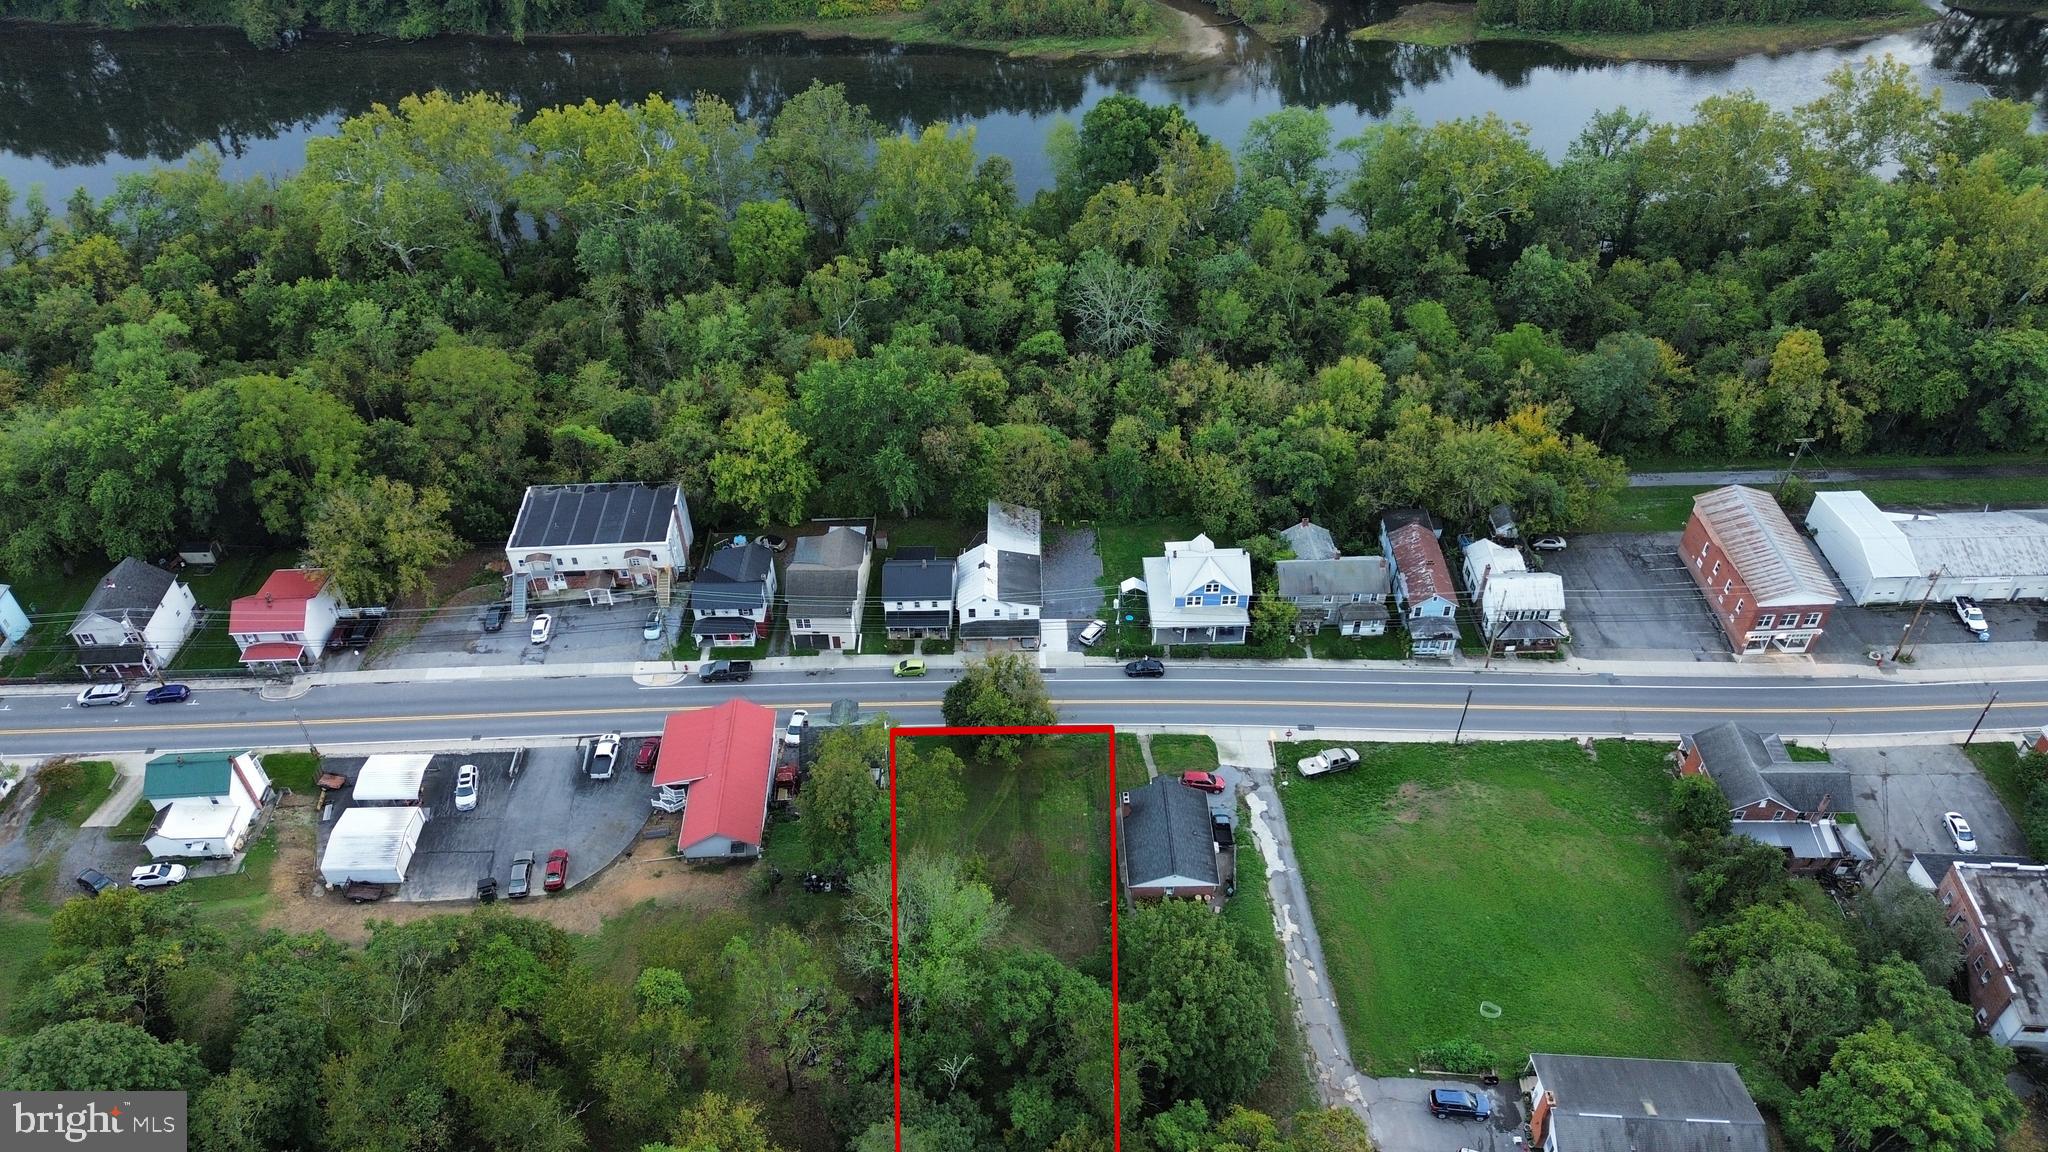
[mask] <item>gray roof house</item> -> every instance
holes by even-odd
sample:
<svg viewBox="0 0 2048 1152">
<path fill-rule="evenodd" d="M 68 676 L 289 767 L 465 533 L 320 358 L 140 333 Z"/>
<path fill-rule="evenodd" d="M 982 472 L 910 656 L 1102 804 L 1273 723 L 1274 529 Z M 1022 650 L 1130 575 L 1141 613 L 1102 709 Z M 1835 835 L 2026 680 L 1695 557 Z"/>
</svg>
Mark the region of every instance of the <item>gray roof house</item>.
<svg viewBox="0 0 2048 1152">
<path fill-rule="evenodd" d="M 1118 840 L 1122 875 L 1129 898 L 1134 901 L 1172 897 L 1209 898 L 1219 893 L 1221 880 L 1209 807 L 1205 796 L 1167 775 L 1121 793 Z"/>
<path fill-rule="evenodd" d="M 1391 571 L 1384 557 L 1376 556 L 1281 560 L 1276 565 L 1278 595 L 1297 605 L 1297 629 L 1310 633 L 1335 624 L 1343 635 L 1382 635 L 1388 619 L 1386 601 L 1391 589 Z"/>
<path fill-rule="evenodd" d="M 881 588 L 885 628 L 890 639 L 943 638 L 951 633 L 956 562 L 953 558 L 940 559 L 933 548 L 903 548 L 882 565 Z"/>
<path fill-rule="evenodd" d="M 129 556 L 101 578 L 75 618 L 68 634 L 78 649 L 78 665 L 88 677 L 152 676 L 169 665 L 196 625 L 196 599 L 188 586 L 164 569 Z"/>
<path fill-rule="evenodd" d="M 744 546 L 715 549 L 694 577 L 690 600 L 692 615 L 691 633 L 698 643 L 719 646 L 750 645 L 766 634 L 777 584 L 772 552 L 766 547 L 752 542 Z"/>
<path fill-rule="evenodd" d="M 1788 867 L 1796 874 L 1830 872 L 1851 876 L 1873 861 L 1873 856 L 1858 826 L 1833 820 L 1835 805 L 1851 796 L 1849 775 L 1826 764 L 1794 762 L 1778 736 L 1760 734 L 1731 721 L 1682 736 L 1679 757 L 1680 775 L 1706 774 L 1719 785 L 1729 804 L 1732 832 L 1785 850 Z"/>
<path fill-rule="evenodd" d="M 1556 1055 L 1533 1053 L 1521 1084 L 1529 1091 L 1531 1142 L 1541 1152 L 1769 1152 L 1763 1118 L 1732 1063 Z"/>
<path fill-rule="evenodd" d="M 798 648 L 859 651 L 861 619 L 866 598 L 871 559 L 870 537 L 864 526 L 831 525 L 824 533 L 800 537 L 794 542 L 791 559 L 782 576 L 792 644 Z"/>
<path fill-rule="evenodd" d="M 1306 561 L 1336 559 L 1340 553 L 1330 532 L 1321 526 L 1312 523 L 1307 517 L 1303 517 L 1297 524 L 1282 530 L 1278 533 L 1286 542 L 1295 559 Z"/>
</svg>

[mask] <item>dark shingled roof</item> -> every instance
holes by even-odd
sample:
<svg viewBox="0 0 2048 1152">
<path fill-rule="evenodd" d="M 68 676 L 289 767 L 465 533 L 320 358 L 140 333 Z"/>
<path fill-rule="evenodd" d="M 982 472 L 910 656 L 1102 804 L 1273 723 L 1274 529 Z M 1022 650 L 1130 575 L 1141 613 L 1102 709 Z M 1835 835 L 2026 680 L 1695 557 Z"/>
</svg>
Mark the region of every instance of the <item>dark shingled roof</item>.
<svg viewBox="0 0 2048 1152">
<path fill-rule="evenodd" d="M 822 534 L 799 537 L 795 542 L 791 560 L 783 573 L 783 591 L 792 615 L 801 617 L 846 615 L 851 613 L 859 583 L 859 567 L 867 552 L 866 534 L 844 526 L 833 526 Z"/>
<path fill-rule="evenodd" d="M 1142 888 L 1173 877 L 1184 877 L 1197 883 L 1213 885 L 1219 882 L 1210 811 L 1205 797 L 1172 777 L 1160 777 L 1128 792 L 1129 803 L 1122 814 L 1122 843 L 1127 884 Z"/>
<path fill-rule="evenodd" d="M 1008 617 L 999 619 L 982 619 L 962 621 L 958 627 L 962 639 L 992 639 L 1037 637 L 1041 633 L 1040 622 L 1036 619 Z"/>
<path fill-rule="evenodd" d="M 699 615 L 692 622 L 690 628 L 691 635 L 699 637 L 739 635 L 756 631 L 757 623 L 749 618 L 735 615 L 713 616 Z"/>
<path fill-rule="evenodd" d="M 772 567 L 772 553 L 764 547 L 751 544 L 744 547 L 729 547 L 715 550 L 697 574 L 691 588 L 691 608 L 701 622 L 706 615 L 762 608 L 765 589 L 765 580 Z M 693 626 L 693 633 L 702 631 Z"/>
<path fill-rule="evenodd" d="M 507 547 L 537 549 L 657 541 L 667 539 L 669 520 L 680 498 L 677 484 L 615 483 L 580 484 L 528 487 Z"/>
<path fill-rule="evenodd" d="M 1007 603 L 1035 604 L 1040 599 L 1042 559 L 1039 555 L 997 550 L 997 598 Z"/>
<path fill-rule="evenodd" d="M 1733 1064 L 1721 1063 L 1534 1054 L 1530 1063 L 1554 1101 L 1549 1120 L 1560 1147 L 1576 1152 L 1768 1152 L 1763 1120 Z"/>
<path fill-rule="evenodd" d="M 83 646 L 78 649 L 78 662 L 81 666 L 104 668 L 142 666 L 148 661 L 148 645 L 120 645 L 115 646 Z"/>
<path fill-rule="evenodd" d="M 1803 813 L 1815 813 L 1825 797 L 1829 802 L 1829 812 L 1850 810 L 1851 788 L 1849 774 L 1814 763 L 1812 770 L 1796 765 L 1762 773 L 1763 780 L 1788 804 Z"/>
<path fill-rule="evenodd" d="M 900 557 L 884 562 L 881 580 L 881 596 L 884 601 L 911 600 L 932 600 L 951 602 L 956 564 L 951 559 L 942 561 L 934 557 L 910 559 Z"/>
<path fill-rule="evenodd" d="M 95 614 L 140 627 L 148 622 L 176 579 L 171 573 L 130 556 L 120 562 L 100 581 L 77 615 L 80 619 Z"/>
<path fill-rule="evenodd" d="M 1278 595 L 1285 598 L 1362 595 L 1383 598 L 1390 592 L 1391 574 L 1385 558 L 1374 556 L 1361 556 L 1317 560 L 1303 559 L 1278 561 L 1276 565 Z"/>
<path fill-rule="evenodd" d="M 924 628 L 947 627 L 952 623 L 949 611 L 912 611 L 885 612 L 885 628 Z"/>
<path fill-rule="evenodd" d="M 1693 732 L 1689 739 L 1700 755 L 1706 771 L 1720 787 L 1731 806 L 1742 807 L 1767 798 L 1794 808 L 1800 807 L 1780 793 L 1765 776 L 1765 770 L 1792 766 L 1792 762 L 1780 739 L 1775 734 L 1767 737 L 1731 721 Z"/>
</svg>

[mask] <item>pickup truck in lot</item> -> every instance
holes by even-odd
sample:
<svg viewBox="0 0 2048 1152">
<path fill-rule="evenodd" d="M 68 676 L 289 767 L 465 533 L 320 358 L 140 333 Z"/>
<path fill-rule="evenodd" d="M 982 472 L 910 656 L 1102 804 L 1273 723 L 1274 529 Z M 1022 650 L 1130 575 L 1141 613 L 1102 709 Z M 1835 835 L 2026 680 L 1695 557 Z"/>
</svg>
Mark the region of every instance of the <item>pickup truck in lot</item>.
<svg viewBox="0 0 2048 1152">
<path fill-rule="evenodd" d="M 708 662 L 699 669 L 698 678 L 700 683 L 735 683 L 744 682 L 750 679 L 753 671 L 751 661 L 720 661 Z"/>
<path fill-rule="evenodd" d="M 609 780 L 616 770 L 622 738 L 619 733 L 607 733 L 595 738 L 591 744 L 586 760 L 586 774 L 593 780 Z"/>
<path fill-rule="evenodd" d="M 1297 766 L 1301 776 L 1312 777 L 1336 772 L 1355 766 L 1361 758 L 1355 749 L 1345 747 L 1327 749 L 1319 754 L 1299 760 Z"/>
</svg>

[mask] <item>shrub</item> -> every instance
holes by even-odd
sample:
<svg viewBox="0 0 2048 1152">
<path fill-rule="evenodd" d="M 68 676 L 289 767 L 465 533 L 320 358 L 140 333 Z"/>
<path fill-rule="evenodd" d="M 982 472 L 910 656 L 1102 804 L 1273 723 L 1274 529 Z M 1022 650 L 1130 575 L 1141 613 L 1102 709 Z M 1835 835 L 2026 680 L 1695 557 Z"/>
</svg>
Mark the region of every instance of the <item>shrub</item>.
<svg viewBox="0 0 2048 1152">
<path fill-rule="evenodd" d="M 1418 1065 L 1424 1069 L 1470 1075 L 1490 1071 L 1498 1065 L 1498 1059 L 1494 1053 L 1479 1043 L 1469 1038 L 1460 1038 L 1421 1048 L 1417 1054 Z"/>
</svg>

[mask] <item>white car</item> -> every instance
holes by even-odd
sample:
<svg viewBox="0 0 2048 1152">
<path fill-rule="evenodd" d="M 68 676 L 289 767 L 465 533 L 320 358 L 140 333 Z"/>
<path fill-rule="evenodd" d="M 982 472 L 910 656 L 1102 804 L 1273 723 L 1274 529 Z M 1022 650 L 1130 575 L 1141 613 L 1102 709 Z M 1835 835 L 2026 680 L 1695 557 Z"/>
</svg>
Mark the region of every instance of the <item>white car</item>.
<svg viewBox="0 0 2048 1152">
<path fill-rule="evenodd" d="M 1331 773 L 1355 766 L 1360 760 L 1359 754 L 1354 748 L 1343 747 L 1326 749 L 1321 754 L 1298 760 L 1297 767 L 1302 776 L 1311 777 Z"/>
<path fill-rule="evenodd" d="M 1530 543 L 1531 548 L 1537 551 L 1554 552 L 1559 552 L 1567 550 L 1567 541 L 1561 536 L 1551 535 L 1539 537 Z"/>
<path fill-rule="evenodd" d="M 459 767 L 454 790 L 455 810 L 460 811 L 472 811 L 477 807 L 480 791 L 480 774 L 476 764 L 464 764 Z"/>
<path fill-rule="evenodd" d="M 784 737 L 784 742 L 790 746 L 800 746 L 802 742 L 802 730 L 807 726 L 808 716 L 807 709 L 797 709 L 792 711 L 790 719 Z"/>
<path fill-rule="evenodd" d="M 131 692 L 125 683 L 94 684 L 80 692 L 76 699 L 77 706 L 84 707 L 125 704 Z"/>
<path fill-rule="evenodd" d="M 666 618 L 665 613 L 658 609 L 651 612 L 643 628 L 643 639 L 652 641 L 662 639 L 666 629 Z"/>
<path fill-rule="evenodd" d="M 1969 824 L 1960 813 L 1951 811 L 1944 814 L 1943 820 L 1959 852 L 1968 853 L 1975 853 L 1979 851 L 1979 845 Z"/>
<path fill-rule="evenodd" d="M 131 873 L 131 884 L 138 889 L 168 887 L 182 882 L 188 877 L 188 869 L 184 865 L 172 863 L 156 863 L 136 867 Z"/>
<path fill-rule="evenodd" d="M 1980 640 L 1989 640 L 1988 622 L 1977 603 L 1971 597 L 1957 596 L 1953 602 L 1953 607 L 1960 622 Z"/>
<path fill-rule="evenodd" d="M 535 645 L 545 645 L 551 640 L 553 627 L 552 615 L 542 614 L 535 617 L 530 632 L 530 642 Z"/>
<path fill-rule="evenodd" d="M 1085 626 L 1078 637 L 1078 642 L 1082 648 L 1092 647 L 1101 640 L 1106 631 L 1106 622 L 1100 619 L 1095 619 Z"/>
</svg>

